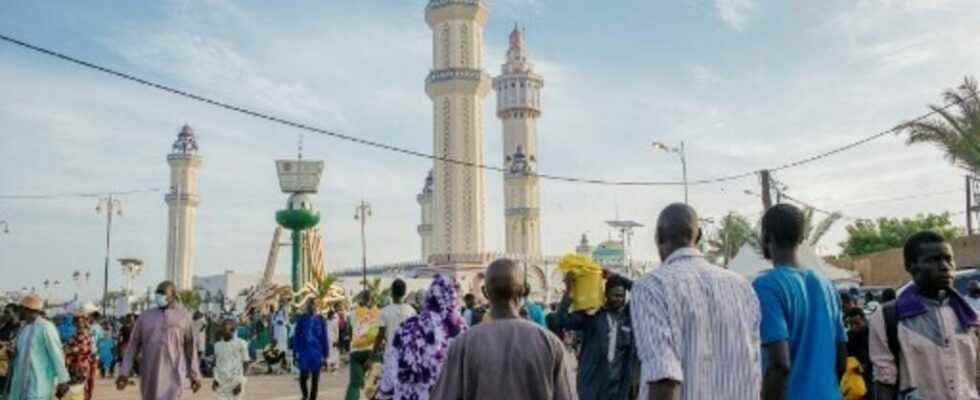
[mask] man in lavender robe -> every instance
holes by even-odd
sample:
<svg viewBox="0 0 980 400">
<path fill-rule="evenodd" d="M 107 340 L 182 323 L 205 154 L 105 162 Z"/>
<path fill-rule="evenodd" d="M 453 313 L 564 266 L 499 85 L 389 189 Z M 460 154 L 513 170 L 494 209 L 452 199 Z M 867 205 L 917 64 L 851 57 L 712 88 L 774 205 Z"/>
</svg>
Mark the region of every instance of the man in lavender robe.
<svg viewBox="0 0 980 400">
<path fill-rule="evenodd" d="M 196 393 L 201 385 L 196 340 L 190 315 L 176 301 L 176 287 L 172 282 L 164 281 L 158 285 L 155 295 L 154 306 L 141 314 L 133 328 L 129 342 L 124 355 L 122 368 L 116 382 L 117 389 L 124 390 L 135 358 L 139 360 L 141 400 L 177 400 L 181 396 L 185 378 L 189 379 L 191 390 Z"/>
</svg>

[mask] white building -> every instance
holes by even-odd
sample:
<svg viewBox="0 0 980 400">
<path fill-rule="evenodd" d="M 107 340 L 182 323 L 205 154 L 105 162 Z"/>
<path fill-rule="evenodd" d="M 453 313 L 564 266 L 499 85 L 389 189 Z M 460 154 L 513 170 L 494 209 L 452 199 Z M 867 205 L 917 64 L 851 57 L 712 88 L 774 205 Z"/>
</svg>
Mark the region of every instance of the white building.
<svg viewBox="0 0 980 400">
<path fill-rule="evenodd" d="M 540 220 L 538 179 L 535 174 L 537 161 L 537 119 L 540 115 L 540 90 L 543 85 L 542 77 L 534 73 L 533 65 L 528 59 L 528 51 L 525 45 L 523 32 L 515 26 L 510 35 L 506 63 L 501 66 L 502 74 L 493 80 L 493 85 L 497 98 L 497 116 L 502 120 L 504 165 L 506 169 L 504 181 L 506 253 L 532 256 L 541 256 L 540 237 Z"/>
<path fill-rule="evenodd" d="M 196 215 L 200 199 L 197 187 L 197 180 L 202 158 L 197 155 L 198 147 L 194 133 L 190 126 L 184 124 L 167 158 L 171 170 L 170 179 L 170 191 L 164 196 L 168 207 L 168 221 L 166 267 L 166 279 L 175 283 L 179 291 L 191 289 L 191 277 L 193 273 L 193 261 L 195 242 Z"/>
<path fill-rule="evenodd" d="M 237 310 L 244 310 L 244 298 L 240 298 L 239 294 L 258 285 L 263 280 L 263 273 L 259 272 L 249 273 L 242 273 L 229 270 L 222 274 L 203 276 L 193 276 L 193 289 L 203 297 L 208 296 L 214 299 L 224 297 L 228 309 L 233 307 Z M 285 286 L 291 286 L 291 276 L 287 274 L 273 276 L 272 283 Z M 216 311 L 221 308 L 215 302 L 211 311 Z"/>
</svg>

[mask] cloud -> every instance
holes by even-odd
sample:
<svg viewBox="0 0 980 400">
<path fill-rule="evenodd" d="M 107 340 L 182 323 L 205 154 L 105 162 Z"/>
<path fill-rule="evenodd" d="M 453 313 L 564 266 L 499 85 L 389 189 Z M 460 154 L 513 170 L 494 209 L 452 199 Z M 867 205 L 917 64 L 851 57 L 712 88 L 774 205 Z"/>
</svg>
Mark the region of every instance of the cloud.
<svg viewBox="0 0 980 400">
<path fill-rule="evenodd" d="M 704 65 L 694 65 L 689 68 L 688 72 L 695 85 L 700 88 L 709 88 L 714 87 L 724 82 L 726 79 L 712 68 Z"/>
<path fill-rule="evenodd" d="M 733 29 L 739 31 L 743 30 L 751 17 L 758 7 L 756 0 L 715 0 L 715 4 L 719 18 Z"/>
</svg>

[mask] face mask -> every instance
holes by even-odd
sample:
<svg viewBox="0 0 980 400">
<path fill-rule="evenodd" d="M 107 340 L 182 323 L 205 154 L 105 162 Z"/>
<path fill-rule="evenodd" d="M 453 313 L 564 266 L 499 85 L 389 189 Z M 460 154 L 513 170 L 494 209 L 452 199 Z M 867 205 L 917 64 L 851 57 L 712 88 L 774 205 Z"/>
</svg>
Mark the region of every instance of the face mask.
<svg viewBox="0 0 980 400">
<path fill-rule="evenodd" d="M 155 294 L 154 300 L 154 304 L 159 308 L 163 308 L 169 305 L 169 302 L 166 295 L 160 294 Z"/>
</svg>

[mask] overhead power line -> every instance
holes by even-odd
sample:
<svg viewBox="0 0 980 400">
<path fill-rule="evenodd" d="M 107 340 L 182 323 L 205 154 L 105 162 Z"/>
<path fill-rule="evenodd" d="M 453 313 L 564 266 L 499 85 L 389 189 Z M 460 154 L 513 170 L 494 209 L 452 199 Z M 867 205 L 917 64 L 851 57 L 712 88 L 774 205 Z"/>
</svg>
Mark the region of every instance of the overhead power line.
<svg viewBox="0 0 980 400">
<path fill-rule="evenodd" d="M 499 172 L 506 172 L 506 168 L 445 157 L 339 133 L 223 102 L 155 82 L 86 61 L 0 34 L 0 40 L 81 66 L 108 74 L 149 87 L 232 111 L 284 125 L 371 147 L 382 149 L 411 156 Z M 675 181 L 622 181 L 532 173 L 532 175 L 541 179 L 577 183 L 617 186 L 678 186 L 686 183 Z M 768 170 L 778 171 L 805 165 L 844 151 L 849 150 L 895 132 L 899 129 L 901 125 L 813 156 L 780 165 Z M 686 184 L 697 185 L 716 183 L 740 179 L 755 175 L 756 170 L 721 177 L 689 180 Z M 957 104 L 953 102 L 911 120 L 911 122 L 920 121 Z M 974 97 L 962 99 L 966 101 Z"/>
<path fill-rule="evenodd" d="M 153 192 L 160 192 L 161 188 L 148 188 L 144 189 L 140 189 L 121 191 L 93 192 L 58 193 L 52 194 L 34 194 L 12 195 L 0 195 L 0 200 L 8 199 L 13 200 L 44 199 L 71 198 L 101 197 L 110 195 L 115 196 L 121 196 L 140 193 Z"/>
</svg>

